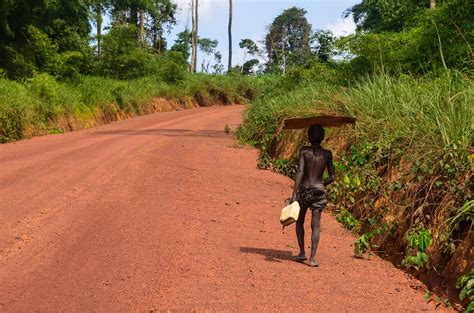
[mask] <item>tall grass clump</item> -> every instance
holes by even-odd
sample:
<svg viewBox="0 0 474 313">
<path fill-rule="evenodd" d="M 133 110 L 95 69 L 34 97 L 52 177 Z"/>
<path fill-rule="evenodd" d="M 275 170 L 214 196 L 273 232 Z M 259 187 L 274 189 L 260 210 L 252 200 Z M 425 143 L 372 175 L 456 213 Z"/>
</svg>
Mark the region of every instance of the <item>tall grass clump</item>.
<svg viewBox="0 0 474 313">
<path fill-rule="evenodd" d="M 30 117 L 26 115 L 26 108 L 31 105 L 34 105 L 35 100 L 31 93 L 27 90 L 23 84 L 13 81 L 2 79 L 0 79 L 0 143 L 2 143 L 13 140 L 17 140 L 21 138 L 23 134 L 22 135 L 23 126 Z"/>
<path fill-rule="evenodd" d="M 473 144 L 474 86 L 471 79 L 456 72 L 448 72 L 440 77 L 417 79 L 410 76 L 401 76 L 397 78 L 386 75 L 368 77 L 350 88 L 331 85 L 323 82 L 315 82 L 301 88 L 273 98 L 264 97 L 253 102 L 246 112 L 244 123 L 239 132 L 243 140 L 258 142 L 266 135 L 274 136 L 282 121 L 285 117 L 310 115 L 321 111 L 352 115 L 358 118 L 356 136 L 374 140 L 389 138 L 406 140 L 429 150 L 446 148 L 465 149 Z"/>
<path fill-rule="evenodd" d="M 339 111 L 347 111 L 346 107 L 333 101 L 335 96 L 341 89 L 322 82 L 316 82 L 296 90 L 283 93 L 277 96 L 269 97 L 264 95 L 251 103 L 246 111 L 243 123 L 238 131 L 240 139 L 247 142 L 258 144 L 272 139 L 279 135 L 283 120 L 287 117 L 308 115 L 322 110 Z"/>
<path fill-rule="evenodd" d="M 429 150 L 450 148 L 455 149 L 465 149 L 472 145 L 473 139 L 474 85 L 470 79 L 455 72 L 447 72 L 443 75 L 435 78 L 426 78 L 418 80 L 410 76 L 403 76 L 396 78 L 384 75 L 376 77 L 368 78 L 354 87 L 344 91 L 343 95 L 346 110 L 351 114 L 359 117 L 358 135 L 377 140 L 386 137 L 409 141 L 420 148 Z"/>
</svg>

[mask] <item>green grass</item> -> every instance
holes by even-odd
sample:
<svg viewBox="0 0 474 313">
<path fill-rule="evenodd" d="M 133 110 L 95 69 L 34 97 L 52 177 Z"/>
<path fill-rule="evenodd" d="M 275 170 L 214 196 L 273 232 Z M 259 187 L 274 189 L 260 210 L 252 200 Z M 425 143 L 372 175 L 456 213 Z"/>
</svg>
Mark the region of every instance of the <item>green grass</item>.
<svg viewBox="0 0 474 313">
<path fill-rule="evenodd" d="M 147 105 L 152 99 L 159 97 L 176 100 L 195 99 L 200 106 L 208 106 L 216 103 L 227 104 L 238 102 L 242 103 L 253 97 L 257 91 L 252 82 L 254 78 L 237 76 L 188 75 L 183 82 L 175 84 L 167 84 L 155 77 L 146 77 L 134 80 L 122 81 L 108 78 L 83 76 L 70 83 L 56 81 L 53 77 L 46 74 L 41 74 L 24 82 L 19 82 L 0 79 L 0 143 L 21 139 L 28 136 L 60 132 L 71 130 L 72 126 L 67 121 L 73 120 L 77 125 L 93 125 L 115 119 L 117 114 L 138 115 L 146 113 Z M 98 116 L 106 117 L 99 121 Z M 64 128 L 64 122 L 70 126 Z"/>
<path fill-rule="evenodd" d="M 373 139 L 389 136 L 398 139 L 411 141 L 421 148 L 432 149 L 442 149 L 446 148 L 465 149 L 472 145 L 473 140 L 474 86 L 472 80 L 454 72 L 446 72 L 443 76 L 431 79 L 427 78 L 419 80 L 409 76 L 403 76 L 397 79 L 385 76 L 368 79 L 344 93 L 343 97 L 346 101 L 345 107 L 348 112 L 359 117 L 358 131 L 360 135 Z"/>
<path fill-rule="evenodd" d="M 243 140 L 254 142 L 265 142 L 265 136 L 274 136 L 284 117 L 308 115 L 321 111 L 329 111 L 352 115 L 358 118 L 356 129 L 357 137 L 376 141 L 382 139 L 391 141 L 400 140 L 409 142 L 421 149 L 428 151 L 447 148 L 466 149 L 471 146 L 473 141 L 474 85 L 471 79 L 454 72 L 447 72 L 444 76 L 433 78 L 416 79 L 409 76 L 395 78 L 388 76 L 379 76 L 368 78 L 349 88 L 319 83 L 313 83 L 305 87 L 277 97 L 260 99 L 253 103 L 246 113 L 246 118 L 240 133 Z"/>
</svg>

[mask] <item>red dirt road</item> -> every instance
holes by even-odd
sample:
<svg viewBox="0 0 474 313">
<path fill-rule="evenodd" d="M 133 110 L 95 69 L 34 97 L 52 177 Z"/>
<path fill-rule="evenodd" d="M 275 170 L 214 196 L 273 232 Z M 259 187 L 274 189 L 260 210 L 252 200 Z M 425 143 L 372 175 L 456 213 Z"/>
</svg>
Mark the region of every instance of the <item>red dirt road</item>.
<svg viewBox="0 0 474 313">
<path fill-rule="evenodd" d="M 234 128 L 240 123 L 243 106 L 226 106 L 150 115 L 79 132 L 41 137 L 0 146 L 0 312 L 148 311 L 153 309 L 229 311 L 256 310 L 271 311 L 296 310 L 322 312 L 367 311 L 434 311 L 436 305 L 423 301 L 423 291 L 411 288 L 422 285 L 381 259 L 361 260 L 353 259 L 353 236 L 339 225 L 329 213 L 323 213 L 318 269 L 290 261 L 290 256 L 297 251 L 293 225 L 282 232 L 278 219 L 283 200 L 290 195 L 292 182 L 285 177 L 255 168 L 257 153 L 254 149 L 237 147 L 232 137 L 222 132 L 226 123 Z"/>
</svg>

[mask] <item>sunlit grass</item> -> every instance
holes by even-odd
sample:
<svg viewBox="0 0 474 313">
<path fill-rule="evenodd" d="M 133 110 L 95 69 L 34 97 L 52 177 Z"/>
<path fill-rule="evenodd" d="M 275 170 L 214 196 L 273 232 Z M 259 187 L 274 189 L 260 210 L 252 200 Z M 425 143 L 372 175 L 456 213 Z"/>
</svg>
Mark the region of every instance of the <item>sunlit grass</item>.
<svg viewBox="0 0 474 313">
<path fill-rule="evenodd" d="M 408 76 L 402 76 L 398 78 L 382 75 L 365 79 L 351 87 L 342 87 L 316 83 L 281 96 L 270 98 L 263 98 L 249 106 L 244 124 L 239 133 L 242 139 L 255 142 L 262 141 L 265 136 L 273 136 L 284 117 L 300 116 L 323 111 L 357 116 L 356 135 L 374 141 L 384 139 L 412 142 L 413 146 L 424 150 L 449 148 L 458 149 L 465 149 L 471 146 L 473 141 L 474 86 L 471 79 L 455 72 L 447 72 L 439 77 L 418 79 Z"/>
<path fill-rule="evenodd" d="M 82 125 L 92 125 L 103 122 L 96 120 L 98 114 L 112 119 L 119 112 L 127 114 L 142 114 L 146 112 L 146 106 L 152 99 L 159 97 L 176 100 L 195 99 L 200 105 L 205 106 L 217 103 L 226 104 L 247 101 L 246 97 L 252 97 L 256 90 L 251 82 L 253 78 L 243 77 L 200 75 L 188 75 L 183 82 L 175 84 L 167 84 L 155 77 L 146 77 L 134 80 L 123 81 L 102 77 L 93 77 L 85 76 L 77 78 L 74 83 L 58 82 L 51 75 L 41 74 L 25 82 L 18 82 L 0 79 L 0 143 L 20 139 L 27 135 L 33 135 L 50 133 L 50 129 L 58 129 L 58 120 L 71 118 L 75 120 L 83 121 Z"/>
</svg>

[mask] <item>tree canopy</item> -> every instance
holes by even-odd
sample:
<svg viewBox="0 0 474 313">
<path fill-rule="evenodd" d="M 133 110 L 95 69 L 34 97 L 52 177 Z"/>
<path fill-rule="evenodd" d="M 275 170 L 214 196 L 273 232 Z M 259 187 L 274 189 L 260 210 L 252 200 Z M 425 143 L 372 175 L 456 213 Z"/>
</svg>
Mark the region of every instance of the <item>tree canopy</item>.
<svg viewBox="0 0 474 313">
<path fill-rule="evenodd" d="M 344 16 L 348 17 L 352 15 L 353 19 L 357 26 L 358 30 L 374 32 L 395 31 L 402 31 L 405 27 L 414 25 L 419 14 L 430 7 L 430 0 L 400 0 L 396 1 L 390 0 L 363 0 L 362 2 L 351 7 L 344 12 Z"/>
<path fill-rule="evenodd" d="M 306 17 L 306 10 L 299 8 L 293 7 L 286 10 L 281 14 L 277 16 L 269 27 L 265 40 L 265 46 L 268 57 L 268 67 L 273 70 L 277 69 L 285 72 L 287 67 L 295 64 L 302 65 L 306 60 L 307 56 L 310 51 L 310 46 L 311 26 Z"/>
</svg>

